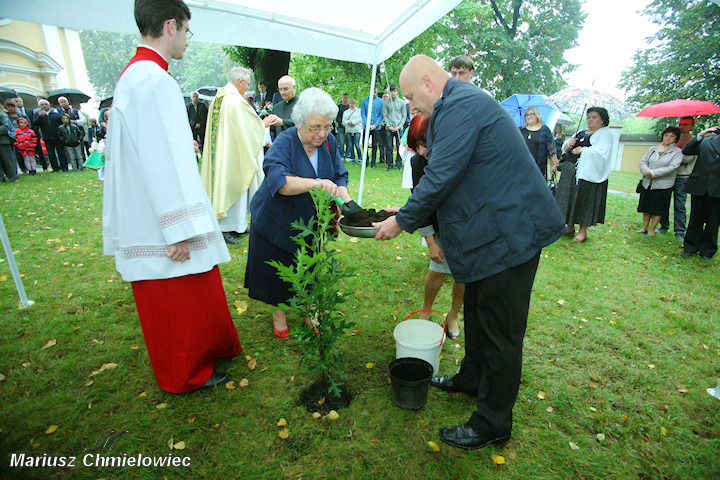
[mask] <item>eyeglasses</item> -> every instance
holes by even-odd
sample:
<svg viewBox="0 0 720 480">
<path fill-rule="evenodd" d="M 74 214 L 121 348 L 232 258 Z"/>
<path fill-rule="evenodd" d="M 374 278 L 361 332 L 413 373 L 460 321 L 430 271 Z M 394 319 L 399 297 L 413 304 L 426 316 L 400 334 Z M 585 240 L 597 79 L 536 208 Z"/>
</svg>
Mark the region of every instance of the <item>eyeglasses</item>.
<svg viewBox="0 0 720 480">
<path fill-rule="evenodd" d="M 303 123 L 304 125 L 311 133 L 316 134 L 320 132 L 321 130 L 325 133 L 329 133 L 332 129 L 332 125 L 318 126 L 311 126 L 304 122 Z"/>
<path fill-rule="evenodd" d="M 534 116 L 536 116 L 536 114 L 531 112 L 527 113 L 523 116 L 525 117 Z"/>
<path fill-rule="evenodd" d="M 186 32 L 186 40 L 190 40 L 193 36 L 193 34 L 190 30 L 189 27 L 182 23 L 178 22 L 181 26 L 185 28 Z"/>
</svg>

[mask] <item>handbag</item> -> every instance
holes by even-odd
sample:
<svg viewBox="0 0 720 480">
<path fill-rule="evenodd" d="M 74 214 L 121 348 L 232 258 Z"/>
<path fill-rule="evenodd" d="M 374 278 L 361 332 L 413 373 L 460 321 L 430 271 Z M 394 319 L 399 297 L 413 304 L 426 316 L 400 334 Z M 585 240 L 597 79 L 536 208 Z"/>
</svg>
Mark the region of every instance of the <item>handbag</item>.
<svg viewBox="0 0 720 480">
<path fill-rule="evenodd" d="M 551 194 L 552 192 L 553 197 L 555 197 L 557 188 L 557 183 L 558 183 L 555 179 L 555 173 L 553 172 L 549 181 L 548 184 Z"/>
</svg>

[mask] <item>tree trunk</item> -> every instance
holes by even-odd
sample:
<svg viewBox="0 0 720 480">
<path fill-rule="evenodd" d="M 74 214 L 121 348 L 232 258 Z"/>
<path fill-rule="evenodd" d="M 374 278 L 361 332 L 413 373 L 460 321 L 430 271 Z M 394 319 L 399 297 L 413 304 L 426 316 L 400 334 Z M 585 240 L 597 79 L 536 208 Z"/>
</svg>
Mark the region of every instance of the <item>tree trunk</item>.
<svg viewBox="0 0 720 480">
<path fill-rule="evenodd" d="M 278 80 L 283 76 L 288 74 L 290 59 L 290 53 L 276 50 L 256 49 L 252 59 L 252 65 L 257 81 L 263 81 L 266 85 L 271 98 L 273 93 L 277 92 Z"/>
</svg>

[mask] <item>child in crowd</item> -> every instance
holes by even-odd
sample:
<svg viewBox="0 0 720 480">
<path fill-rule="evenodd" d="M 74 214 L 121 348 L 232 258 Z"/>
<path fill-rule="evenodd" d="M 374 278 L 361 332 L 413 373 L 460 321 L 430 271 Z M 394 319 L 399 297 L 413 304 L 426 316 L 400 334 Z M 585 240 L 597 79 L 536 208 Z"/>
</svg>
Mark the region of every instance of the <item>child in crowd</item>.
<svg viewBox="0 0 720 480">
<path fill-rule="evenodd" d="M 90 149 L 91 153 L 84 165 L 89 168 L 96 169 L 100 180 L 104 182 L 105 154 L 104 156 L 106 142 L 103 138 L 98 141 L 93 141 Z"/>
<path fill-rule="evenodd" d="M 84 170 L 82 163 L 84 159 L 81 144 L 82 135 L 78 126 L 70 123 L 70 120 L 67 114 L 63 114 L 61 117 L 64 124 L 58 128 L 58 131 L 61 142 L 65 145 L 65 153 L 68 160 L 68 164 L 72 165 L 73 171 Z"/>
<path fill-rule="evenodd" d="M 26 117 L 17 117 L 17 125 L 15 143 L 17 150 L 22 157 L 26 168 L 30 175 L 37 175 L 36 169 L 35 154 L 37 143 L 37 137 L 34 131 L 29 126 Z"/>
</svg>

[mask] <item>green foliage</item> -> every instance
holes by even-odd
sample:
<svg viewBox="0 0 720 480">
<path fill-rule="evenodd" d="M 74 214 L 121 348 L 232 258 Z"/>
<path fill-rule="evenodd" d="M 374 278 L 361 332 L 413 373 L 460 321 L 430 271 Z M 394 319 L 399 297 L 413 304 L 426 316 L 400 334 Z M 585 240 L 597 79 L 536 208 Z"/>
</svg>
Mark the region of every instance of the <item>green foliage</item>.
<svg viewBox="0 0 720 480">
<path fill-rule="evenodd" d="M 502 99 L 514 93 L 536 93 L 551 94 L 565 86 L 562 76 L 575 68 L 563 58 L 564 51 L 577 45 L 577 36 L 585 17 L 579 0 L 466 0 L 420 35 L 393 54 L 378 70 L 377 83 L 381 92 L 389 84 L 398 83 L 400 73 L 405 64 L 414 54 L 425 54 L 447 63 L 454 57 L 461 54 L 470 56 L 476 62 L 476 75 L 474 80 L 478 85 L 491 91 L 497 98 Z M 292 57 L 290 70 L 302 89 L 312 86 L 323 87 L 334 99 L 345 93 L 359 100 L 368 95 L 371 66 L 367 65 L 298 54 Z"/>
<path fill-rule="evenodd" d="M 83 30 L 79 33 L 89 79 L 101 99 L 112 95 L 120 74 L 134 54 L 140 38 L 136 35 Z M 202 42 L 190 42 L 183 59 L 170 64 L 170 72 L 186 93 L 206 85 L 224 85 L 227 71 L 235 65 L 225 55 L 221 46 Z"/>
<path fill-rule="evenodd" d="M 628 98 L 628 102 L 640 108 L 648 105 L 681 98 L 719 102 L 720 98 L 720 12 L 720 6 L 707 0 L 653 0 L 643 12 L 654 22 L 661 27 L 651 39 L 654 43 L 651 47 L 636 53 L 634 57 L 634 66 L 623 73 L 621 86 L 634 91 Z"/>
<path fill-rule="evenodd" d="M 303 345 L 302 361 L 310 366 L 309 375 L 319 375 L 328 383 L 328 393 L 340 396 L 341 392 L 340 387 L 348 377 L 339 367 L 344 355 L 343 351 L 337 346 L 337 342 L 354 323 L 346 319 L 337 307 L 345 301 L 346 294 L 338 291 L 338 283 L 341 279 L 353 276 L 336 258 L 336 251 L 330 248 L 330 242 L 336 240 L 330 229 L 334 214 L 330 209 L 332 202 L 331 196 L 322 190 L 315 188 L 310 191 L 317 213 L 306 222 L 300 219 L 291 224 L 299 233 L 292 239 L 299 245 L 293 265 L 286 266 L 276 261 L 267 262 L 278 270 L 278 275 L 282 280 L 291 284 L 292 295 L 289 305 L 281 304 L 282 307 L 298 313 L 301 317 L 310 320 L 311 326 L 303 323 L 295 333 L 297 338 Z"/>
</svg>

